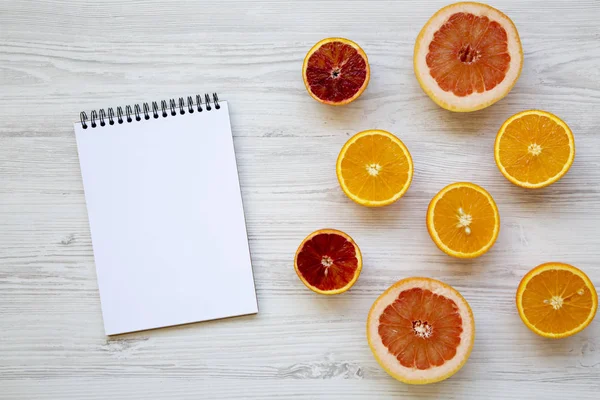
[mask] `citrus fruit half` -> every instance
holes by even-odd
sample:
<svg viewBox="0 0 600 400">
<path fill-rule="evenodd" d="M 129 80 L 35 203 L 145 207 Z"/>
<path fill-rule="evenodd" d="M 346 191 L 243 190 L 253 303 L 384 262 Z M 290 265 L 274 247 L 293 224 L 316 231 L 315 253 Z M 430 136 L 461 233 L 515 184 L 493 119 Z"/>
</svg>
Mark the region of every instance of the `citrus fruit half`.
<svg viewBox="0 0 600 400">
<path fill-rule="evenodd" d="M 312 233 L 303 240 L 298 249 L 295 256 L 295 270 L 302 282 L 310 289 L 317 293 L 329 295 L 345 292 L 355 283 L 359 276 L 362 268 L 362 258 L 360 250 L 352 238 L 343 232 L 332 229 L 321 229 Z"/>
<path fill-rule="evenodd" d="M 551 262 L 540 265 L 528 272 L 519 284 L 516 296 L 516 304 L 520 317 L 528 328 L 539 335 L 549 338 L 563 338 L 576 334 L 588 326 L 595 316 L 598 305 L 598 296 L 592 283 L 585 273 L 573 266 L 562 263 Z"/>
<path fill-rule="evenodd" d="M 396 283 L 379 296 L 369 312 L 367 324 L 367 337 L 369 345 L 377 361 L 391 376 L 403 382 L 413 384 L 423 384 L 441 381 L 455 374 L 466 362 L 470 354 L 474 343 L 475 327 L 472 311 L 466 300 L 452 287 L 442 282 L 427 278 L 407 278 Z"/>
<path fill-rule="evenodd" d="M 414 52 L 414 70 L 420 85 L 430 98 L 440 106 L 451 111 L 464 112 L 479 110 L 489 106 L 507 95 L 515 84 L 521 72 L 523 60 L 523 53 L 519 36 L 516 28 L 511 20 L 501 12 L 487 5 L 473 2 L 459 2 L 442 8 L 430 18 L 417 37 Z"/>
<path fill-rule="evenodd" d="M 517 114 L 509 118 L 501 127 L 496 138 L 494 150 L 495 161 L 502 174 L 515 185 L 526 188 L 541 188 L 549 185 L 557 181 L 566 174 L 574 161 L 575 153 L 574 137 L 569 127 L 558 117 L 548 112 L 536 110 L 528 110 Z"/>
<path fill-rule="evenodd" d="M 303 79 L 308 93 L 316 100 L 324 104 L 337 105 L 342 105 L 350 103 L 360 96 L 367 87 L 370 76 L 370 69 L 366 54 L 357 44 L 350 40 L 341 38 L 328 38 L 322 40 L 313 46 L 305 57 L 303 65 Z"/>
<path fill-rule="evenodd" d="M 402 141 L 389 132 L 381 130 L 369 130 L 358 133 L 348 140 L 341 150 L 337 160 L 336 171 L 337 177 L 342 189 L 347 196 L 358 204 L 373 207 L 389 205 L 397 200 L 405 194 L 411 183 L 414 169 L 410 153 Z"/>
<path fill-rule="evenodd" d="M 480 186 L 470 183 L 461 182 L 449 185 L 440 191 L 431 201 L 428 208 L 426 221 L 428 231 L 435 244 L 448 255 L 460 258 L 474 258 L 482 255 L 492 247 L 498 237 L 500 226 L 499 212 L 495 202 L 490 194 Z"/>
</svg>

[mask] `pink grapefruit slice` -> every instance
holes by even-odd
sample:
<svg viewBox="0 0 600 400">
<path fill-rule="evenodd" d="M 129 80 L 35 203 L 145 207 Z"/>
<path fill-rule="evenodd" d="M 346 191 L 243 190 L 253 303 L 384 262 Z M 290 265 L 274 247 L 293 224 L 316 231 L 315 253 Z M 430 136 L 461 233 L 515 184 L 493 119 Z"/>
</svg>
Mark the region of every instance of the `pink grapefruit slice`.
<svg viewBox="0 0 600 400">
<path fill-rule="evenodd" d="M 425 384 L 441 381 L 455 374 L 466 362 L 473 347 L 475 328 L 473 315 L 470 306 L 457 290 L 442 282 L 428 278 L 406 278 L 389 287 L 375 302 L 368 315 L 367 328 L 367 337 L 369 345 L 376 359 L 385 371 L 398 380 L 410 384 Z"/>
<path fill-rule="evenodd" d="M 473 2 L 460 2 L 444 7 L 433 15 L 422 29 L 416 40 L 414 52 L 414 68 L 416 76 L 422 88 L 432 100 L 442 107 L 451 111 L 464 112 L 479 110 L 494 104 L 508 94 L 515 84 L 521 72 L 523 61 L 523 52 L 518 32 L 511 19 L 498 10 L 487 5 Z"/>
</svg>

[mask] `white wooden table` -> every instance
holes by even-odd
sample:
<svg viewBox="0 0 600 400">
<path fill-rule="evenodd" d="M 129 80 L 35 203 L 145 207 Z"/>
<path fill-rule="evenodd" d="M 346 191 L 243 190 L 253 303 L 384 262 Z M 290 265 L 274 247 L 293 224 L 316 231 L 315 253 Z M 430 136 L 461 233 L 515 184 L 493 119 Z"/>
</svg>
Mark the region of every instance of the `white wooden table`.
<svg viewBox="0 0 600 400">
<path fill-rule="evenodd" d="M 518 27 L 525 51 L 525 69 L 510 96 L 485 111 L 461 115 L 440 110 L 419 88 L 412 69 L 413 44 L 420 27 L 447 1 L 230 1 L 190 2 L 183 1 L 1 0 L 0 15 L 0 399 L 401 399 L 597 399 L 600 392 L 600 317 L 580 335 L 554 342 L 534 336 L 520 321 L 514 305 L 515 289 L 525 272 L 544 261 L 564 261 L 582 268 L 599 287 L 600 283 L 600 1 L 496 0 L 492 4 L 508 14 Z M 260 310 L 259 315 L 107 338 L 103 333 L 91 242 L 72 124 L 80 111 L 199 93 L 218 91 L 230 104 Z M 475 313 L 477 337 L 471 359 L 459 373 L 443 383 L 420 387 L 399 384 L 378 367 L 365 341 L 365 320 L 371 303 L 387 286 L 407 276 L 432 276 L 455 286 L 469 301 Z M 571 171 L 559 183 L 540 191 L 521 190 L 505 180 L 494 165 L 492 148 L 497 129 L 509 115 L 528 108 L 541 108 L 558 114 L 574 129 L 578 153 Z M 343 196 L 335 176 L 335 161 L 342 144 L 356 131 L 377 127 L 396 133 L 412 151 L 416 175 L 407 196 L 386 209 L 363 209 Z M 432 243 L 425 228 L 425 211 L 430 198 L 446 184 L 463 179 L 487 187 L 499 204 L 502 222 L 499 240 L 487 255 L 465 263 L 445 256 Z M 340 109 L 319 105 L 306 94 L 300 73 L 303 56 L 314 43 L 327 36 L 345 36 L 358 42 L 369 55 L 373 75 L 368 89 L 359 100 Z M 337 227 L 353 236 L 363 251 L 365 263 L 361 277 L 350 292 L 331 298 L 312 294 L 298 281 L 293 268 L 293 252 L 306 234 L 321 227 Z"/>
</svg>

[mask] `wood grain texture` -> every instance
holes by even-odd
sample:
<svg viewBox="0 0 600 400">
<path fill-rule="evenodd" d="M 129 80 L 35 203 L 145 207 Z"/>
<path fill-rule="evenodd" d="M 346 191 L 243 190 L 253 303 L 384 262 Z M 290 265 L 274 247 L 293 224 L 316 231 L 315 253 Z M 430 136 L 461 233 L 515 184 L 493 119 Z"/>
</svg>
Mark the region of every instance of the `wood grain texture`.
<svg viewBox="0 0 600 400">
<path fill-rule="evenodd" d="M 600 24 L 600 3 L 596 0 L 493 1 L 517 24 L 525 51 L 524 72 L 511 94 L 492 108 L 462 116 L 441 110 L 420 90 L 412 71 L 413 42 L 421 26 L 447 1 L 227 1 L 195 2 L 174 1 L 8 0 L 0 2 L 0 327 L 0 399 L 351 399 L 563 399 L 566 394 L 579 400 L 597 398 L 600 387 L 600 318 L 578 336 L 558 341 L 543 340 L 527 330 L 515 312 L 514 295 L 520 278 L 532 267 L 548 260 L 566 261 L 583 269 L 600 287 Z M 107 338 L 103 332 L 92 250 L 72 124 L 80 111 L 212 91 L 229 100 L 260 309 L 259 315 Z M 476 313 L 477 338 L 470 361 L 456 376 L 439 384 L 416 388 L 396 382 L 378 367 L 365 342 L 365 322 L 368 309 L 379 293 L 400 278 L 417 275 L 436 277 L 458 288 Z M 528 108 L 546 109 L 562 117 L 576 134 L 577 154 L 572 170 L 558 183 L 540 191 L 524 191 L 502 178 L 493 161 L 493 142 L 497 129 L 509 115 Z M 396 133 L 413 152 L 416 176 L 406 196 L 390 208 L 373 210 L 359 207 L 344 197 L 336 181 L 334 166 L 339 149 L 352 133 L 376 127 Z M 499 204 L 502 222 L 499 241 L 488 254 L 474 261 L 457 261 L 442 254 L 429 239 L 424 222 L 428 201 L 442 186 L 462 179 L 486 186 Z M 372 68 L 371 84 L 360 100 L 341 108 L 324 107 L 307 96 L 300 76 L 301 60 L 314 43 L 326 36 L 346 36 L 358 42 L 368 53 Z M 350 292 L 330 299 L 311 294 L 298 280 L 291 265 L 296 247 L 305 235 L 321 227 L 334 227 L 350 233 L 362 248 L 365 264 L 360 279 Z"/>
</svg>

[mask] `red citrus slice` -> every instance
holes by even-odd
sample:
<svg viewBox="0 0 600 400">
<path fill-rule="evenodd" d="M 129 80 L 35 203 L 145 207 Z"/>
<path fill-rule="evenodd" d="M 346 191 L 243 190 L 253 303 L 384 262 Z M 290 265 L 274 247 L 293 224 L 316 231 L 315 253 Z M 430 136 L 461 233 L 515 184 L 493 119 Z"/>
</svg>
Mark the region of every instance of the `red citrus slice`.
<svg viewBox="0 0 600 400">
<path fill-rule="evenodd" d="M 308 92 L 313 98 L 322 103 L 333 105 L 342 105 L 350 103 L 360 96 L 368 84 L 370 76 L 370 71 L 367 57 L 363 50 L 355 42 L 342 38 L 327 38 L 314 45 L 305 57 L 303 65 L 303 79 Z"/>
<path fill-rule="evenodd" d="M 509 93 L 520 75 L 523 61 L 523 53 L 518 32 L 512 21 L 501 12 L 485 4 L 470 2 L 460 2 L 442 8 L 426 23 L 416 40 L 414 55 L 414 67 L 416 76 L 423 90 L 440 106 L 448 110 L 463 112 L 479 110 L 496 102 Z"/>
<path fill-rule="evenodd" d="M 368 315 L 367 328 L 367 338 L 374 356 L 385 371 L 395 378 L 405 383 L 422 384 L 437 382 L 446 379 L 458 371 L 466 362 L 473 346 L 475 329 L 472 311 L 465 299 L 451 286 L 431 278 L 407 278 L 398 282 L 385 291 L 374 303 Z"/>
<path fill-rule="evenodd" d="M 340 231 L 332 229 L 323 229 L 314 232 L 304 239 L 296 252 L 295 261 L 295 270 L 302 282 L 309 288 L 315 292 L 328 295 L 342 293 L 349 289 L 357 280 L 362 268 L 362 258 L 360 250 L 351 237 Z"/>
</svg>

